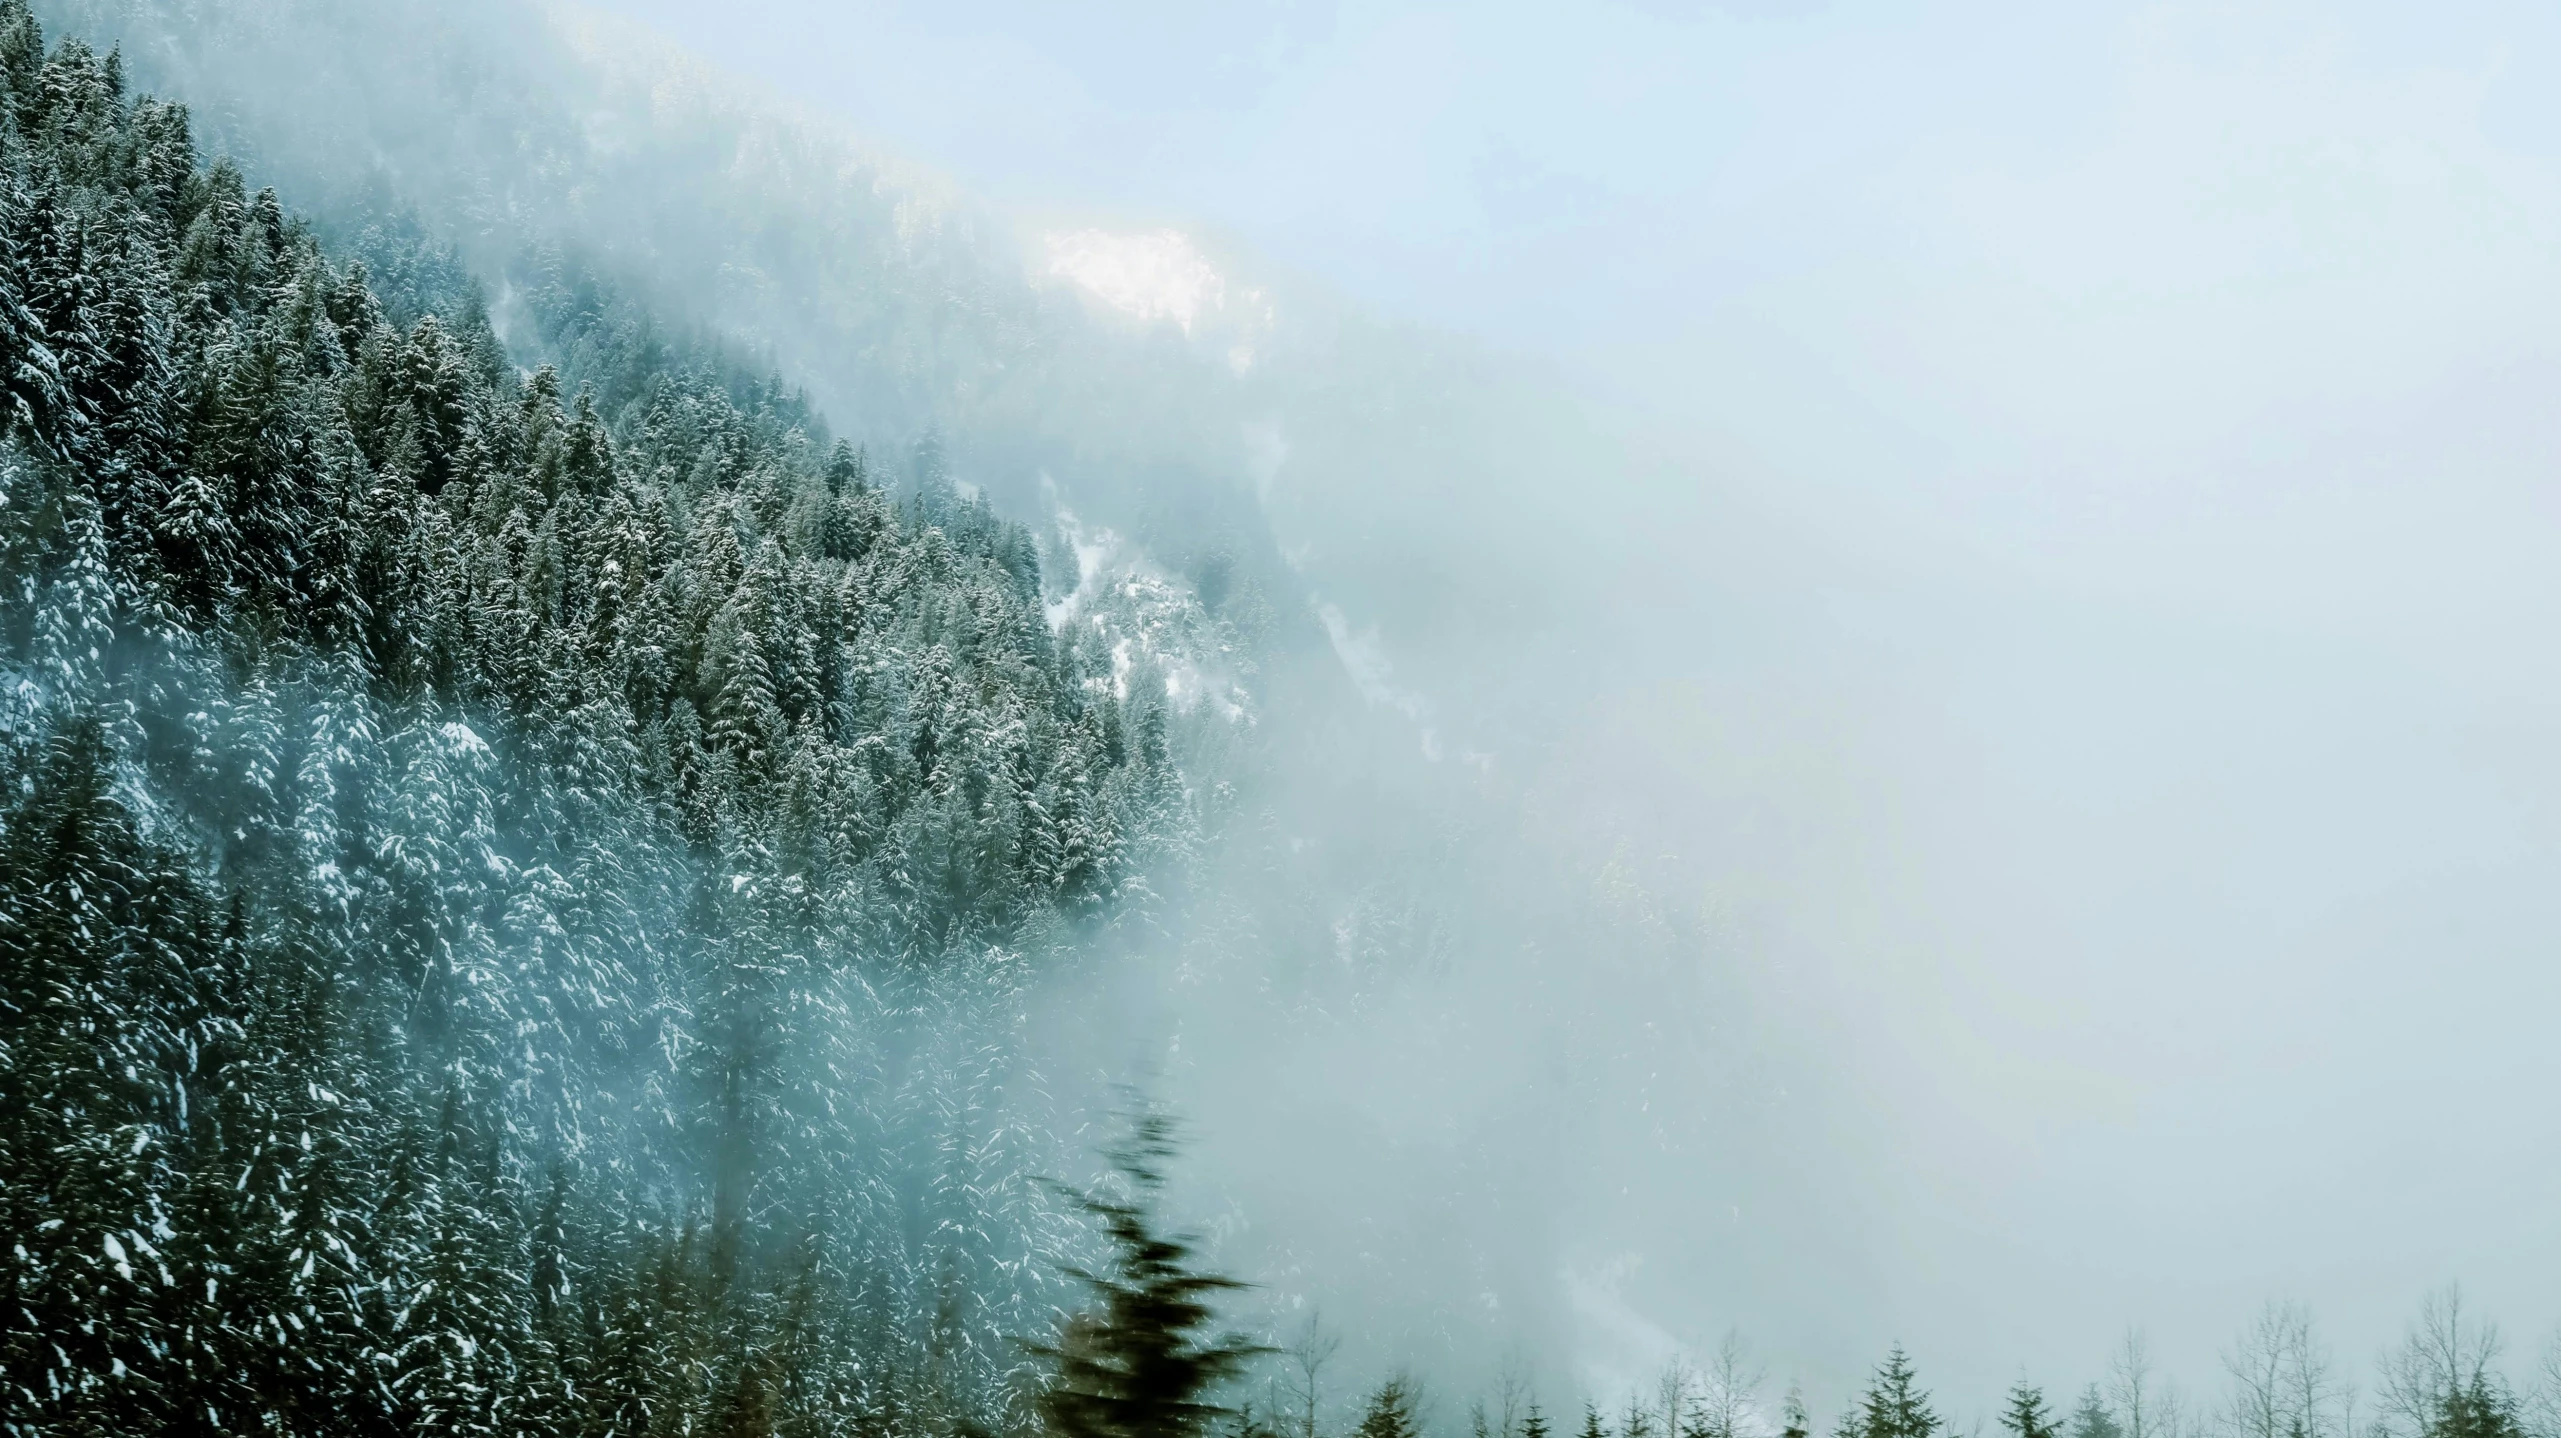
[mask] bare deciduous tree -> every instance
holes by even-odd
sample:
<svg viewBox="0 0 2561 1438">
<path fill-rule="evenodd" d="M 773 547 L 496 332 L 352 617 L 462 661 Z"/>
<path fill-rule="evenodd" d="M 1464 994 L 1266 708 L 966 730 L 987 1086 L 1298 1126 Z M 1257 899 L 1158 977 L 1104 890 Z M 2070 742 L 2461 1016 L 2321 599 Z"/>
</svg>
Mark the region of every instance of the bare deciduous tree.
<svg viewBox="0 0 2561 1438">
<path fill-rule="evenodd" d="M 2520 1406 L 2520 1418 L 2534 1438 L 2561 1438 L 2561 1331 L 2557 1331 L 2544 1350 Z"/>
<path fill-rule="evenodd" d="M 2346 1438 L 2344 1416 L 2352 1396 L 2335 1374 L 2327 1348 L 2318 1341 L 2309 1312 L 2297 1303 L 2272 1301 L 2223 1357 L 2233 1383 L 2224 1418 L 2232 1438 Z"/>
<path fill-rule="evenodd" d="M 1702 1376 L 1693 1425 L 1684 1432 L 1684 1438 L 1741 1438 L 1759 1425 L 1757 1410 L 1760 1389 L 1767 1372 L 1754 1358 L 1739 1331 L 1729 1330 L 1719 1343 Z"/>
<path fill-rule="evenodd" d="M 1523 1419 L 1533 1399 L 1527 1364 L 1517 1350 L 1506 1356 L 1499 1368 L 1497 1378 L 1497 1404 L 1501 1438 L 1519 1438 Z"/>
<path fill-rule="evenodd" d="M 1311 1311 L 1299 1334 L 1285 1351 L 1290 1367 L 1288 1382 L 1298 1413 L 1300 1438 L 1316 1438 L 1321 1396 L 1320 1382 L 1322 1371 L 1341 1347 L 1341 1335 L 1326 1328 L 1320 1312 Z"/>
<path fill-rule="evenodd" d="M 2417 1438 L 2433 1429 L 2464 1394 L 2497 1384 L 2491 1369 L 2503 1343 L 2495 1324 L 2466 1318 L 2459 1287 L 2450 1286 L 2425 1298 L 2419 1316 L 2399 1347 L 2383 1358 L 2379 1399 L 2382 1414 L 2377 1427 L 2394 1438 Z"/>
<path fill-rule="evenodd" d="M 2186 1427 L 2182 1404 L 2175 1389 L 2160 1376 L 2152 1360 L 2147 1339 L 2138 1329 L 2129 1328 L 2109 1361 L 2108 1398 L 2127 1438 L 2180 1438 Z"/>
<path fill-rule="evenodd" d="M 1655 1410 L 1660 1416 L 1664 1438 L 1680 1438 L 1689 1425 L 1690 1411 L 1697 1385 L 1697 1376 L 1684 1357 L 1676 1353 L 1667 1363 L 1656 1381 L 1654 1398 Z"/>
</svg>

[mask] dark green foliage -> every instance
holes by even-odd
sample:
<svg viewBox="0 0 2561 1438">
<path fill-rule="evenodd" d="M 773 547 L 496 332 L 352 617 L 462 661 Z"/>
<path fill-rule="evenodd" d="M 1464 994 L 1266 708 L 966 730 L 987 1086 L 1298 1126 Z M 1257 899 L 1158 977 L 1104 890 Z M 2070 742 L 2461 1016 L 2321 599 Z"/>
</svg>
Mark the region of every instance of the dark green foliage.
<svg viewBox="0 0 2561 1438">
<path fill-rule="evenodd" d="M 1169 1125 L 1160 1115 L 1140 1116 L 1131 1142 L 1114 1156 L 1115 1169 L 1129 1191 L 1125 1197 L 1083 1192 L 1075 1200 L 1107 1236 L 1113 1250 L 1108 1268 L 1067 1270 L 1089 1290 L 1096 1303 L 1065 1321 L 1058 1341 L 1029 1347 L 1055 1367 L 1039 1405 L 1050 1432 L 1064 1438 L 1179 1438 L 1207 1432 L 1215 1419 L 1243 1417 L 1215 1402 L 1215 1391 L 1265 1348 L 1235 1337 L 1208 1337 L 1200 1331 L 1215 1317 L 1209 1299 L 1243 1285 L 1193 1266 L 1191 1241 L 1158 1232 L 1153 1210 L 1171 1150 Z"/>
<path fill-rule="evenodd" d="M 1237 1408 L 1217 1429 L 1221 1438 L 1281 1438 L 1281 1433 L 1271 1420 L 1248 1403 Z"/>
<path fill-rule="evenodd" d="M 2425 1438 L 2523 1438 L 2527 1430 L 2519 1416 L 2515 1399 L 2485 1372 L 2476 1370 L 2465 1380 L 2451 1386 L 2440 1396 L 2433 1414 L 2423 1431 Z"/>
<path fill-rule="evenodd" d="M 1369 1397 L 1360 1422 L 1355 1431 L 1356 1438 L 1419 1438 L 1421 1428 L 1416 1391 L 1410 1378 L 1400 1374 L 1389 1377 Z M 1588 1420 L 1589 1425 L 1597 1425 L 1598 1420 L 1595 1412 Z"/>
<path fill-rule="evenodd" d="M 1857 1429 L 1862 1438 L 1936 1438 L 1942 1423 L 1931 1407 L 1929 1396 L 1917 1387 L 1915 1371 L 1900 1344 L 1894 1346 L 1871 1380 L 1857 1412 Z"/>
<path fill-rule="evenodd" d="M 2006 1398 L 2000 1420 L 2002 1427 L 2017 1438 L 2058 1438 L 2058 1429 L 2053 1415 L 2049 1412 L 2041 1389 L 2021 1381 L 2013 1385 Z"/>
</svg>

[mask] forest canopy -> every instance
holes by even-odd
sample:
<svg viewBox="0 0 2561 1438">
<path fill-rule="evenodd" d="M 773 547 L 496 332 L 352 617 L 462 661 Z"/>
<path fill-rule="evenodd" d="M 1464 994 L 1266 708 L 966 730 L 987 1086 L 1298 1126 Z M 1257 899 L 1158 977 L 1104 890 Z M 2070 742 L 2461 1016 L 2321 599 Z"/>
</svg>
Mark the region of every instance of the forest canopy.
<svg viewBox="0 0 2561 1438">
<path fill-rule="evenodd" d="M 1101 626 L 1052 632 L 1031 536 L 952 486 L 930 441 L 887 467 L 839 441 L 782 385 L 661 334 L 598 281 L 567 266 L 533 303 L 566 367 L 519 368 L 448 257 L 377 233 L 375 263 L 329 252 L 272 192 L 195 153 L 184 107 L 126 94 L 119 60 L 69 40 L 47 51 L 24 4 L 0 4 L 0 370 L 8 399 L 0 458 L 0 796 L 0 1220 L 15 1246 L 1 1328 L 13 1431 L 673 1431 L 666 1424 L 1022 1426 L 1024 1355 L 1068 1215 L 979 1111 L 1001 1070 L 962 1051 L 1030 969 L 1083 932 L 1141 920 L 1193 840 L 1194 802 L 1167 748 L 1165 703 L 1116 676 Z"/>
</svg>

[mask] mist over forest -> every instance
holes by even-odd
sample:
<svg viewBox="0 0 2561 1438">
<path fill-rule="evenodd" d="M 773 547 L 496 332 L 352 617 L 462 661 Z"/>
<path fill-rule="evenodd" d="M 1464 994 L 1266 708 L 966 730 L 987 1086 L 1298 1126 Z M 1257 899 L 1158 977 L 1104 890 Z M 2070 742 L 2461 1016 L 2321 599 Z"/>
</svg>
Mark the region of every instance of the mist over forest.
<svg viewBox="0 0 2561 1438">
<path fill-rule="evenodd" d="M 1918 105 L 1890 162 L 1803 120 L 1868 75 L 1873 18 L 1731 20 L 1769 166 L 1804 158 L 1794 189 L 1733 158 L 1734 209 L 1630 334 L 1420 316 L 1208 219 L 982 195 L 776 80 L 732 73 L 615 7 L 479 0 L 0 0 L 0 1226 L 0 1432 L 1022 1435 L 1352 1438 L 2561 1438 L 2554 845 L 2551 327 L 2547 126 L 2433 48 L 2383 61 L 2377 35 L 2140 6 L 2113 32 L 2105 115 L 2025 144 L 1959 99 Z M 943 52 L 884 10 L 870 76 Z M 1633 151 L 1588 162 L 1674 189 Z"/>
</svg>

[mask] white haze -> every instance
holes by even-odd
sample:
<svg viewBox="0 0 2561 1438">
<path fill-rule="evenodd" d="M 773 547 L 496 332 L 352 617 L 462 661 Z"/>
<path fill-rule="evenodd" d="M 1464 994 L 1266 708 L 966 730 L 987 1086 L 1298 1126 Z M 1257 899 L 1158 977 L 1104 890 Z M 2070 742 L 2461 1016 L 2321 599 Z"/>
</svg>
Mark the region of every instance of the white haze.
<svg viewBox="0 0 2561 1438">
<path fill-rule="evenodd" d="M 2018 1373 L 2074 1389 L 2130 1322 L 2193 1384 L 2261 1299 L 2304 1298 L 2351 1361 L 2393 1337 L 2423 1291 L 2452 1279 L 2530 1345 L 2561 1319 L 2561 1080 L 2555 644 L 2561 114 L 2550 18 L 2485 6 L 2409 16 L 2275 6 L 1961 7 L 1918 19 L 1839 5 L 1547 14 L 1251 8 L 1226 21 L 974 6 L 943 15 L 749 0 L 700 11 L 621 6 L 798 98 L 798 119 L 748 119 L 744 162 L 686 126 L 763 103 L 651 80 L 666 60 L 581 11 L 578 61 L 512 8 L 458 11 L 585 125 L 585 149 L 550 163 L 436 155 L 438 89 L 347 77 L 409 182 L 464 194 L 482 172 L 581 177 L 577 207 L 508 194 L 487 226 L 600 235 L 773 353 L 842 423 L 893 441 L 931 419 L 986 436 L 963 475 L 1026 513 L 1048 494 L 1183 565 L 1187 534 L 1268 553 L 1308 636 L 1266 676 L 1269 841 L 1219 872 L 1242 891 L 1174 942 L 1060 982 L 1034 1040 L 1051 1068 L 1101 1079 L 1153 1065 L 1198 1132 L 1194 1192 L 1236 1267 L 1354 1331 L 1364 1378 L 1405 1356 L 1470 1382 L 1517 1342 L 1559 1407 L 1739 1327 L 1823 1409 L 1899 1336 L 1955 1414 L 1971 1419 Z M 340 155 L 287 122 L 315 82 L 291 65 L 240 87 L 207 127 L 317 174 Z M 994 194 L 988 202 L 825 137 L 827 111 Z M 720 232 L 766 215 L 791 266 L 742 270 Z M 866 205 L 936 237 L 878 255 Z M 849 320 L 881 272 L 910 278 L 887 318 Z M 844 338 L 882 333 L 921 351 L 885 358 Z M 1042 336 L 990 364 L 986 334 Z"/>
</svg>

